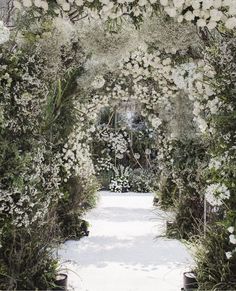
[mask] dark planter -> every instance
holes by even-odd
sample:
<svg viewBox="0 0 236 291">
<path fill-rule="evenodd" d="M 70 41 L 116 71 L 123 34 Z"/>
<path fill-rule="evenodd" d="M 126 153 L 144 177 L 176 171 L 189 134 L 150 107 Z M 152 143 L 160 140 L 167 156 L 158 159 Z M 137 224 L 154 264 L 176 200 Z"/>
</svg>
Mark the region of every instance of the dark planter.
<svg viewBox="0 0 236 291">
<path fill-rule="evenodd" d="M 159 202 L 159 198 L 158 197 L 154 197 L 153 201 L 153 205 L 156 206 L 157 206 Z"/>
<path fill-rule="evenodd" d="M 183 277 L 184 285 L 184 289 L 185 291 L 189 291 L 198 289 L 198 285 L 196 277 L 196 274 L 193 272 L 184 272 Z"/>
<path fill-rule="evenodd" d="M 126 193 L 129 192 L 129 188 L 127 187 L 123 187 L 122 189 L 122 193 Z"/>
<path fill-rule="evenodd" d="M 173 229 L 174 226 L 174 222 L 170 221 L 166 221 L 166 226 L 167 230 L 169 230 Z"/>
<path fill-rule="evenodd" d="M 57 274 L 55 282 L 54 282 L 56 286 L 53 290 L 60 290 L 67 291 L 67 282 L 68 276 L 66 274 L 60 273 L 58 274 Z"/>
<path fill-rule="evenodd" d="M 166 235 L 169 237 L 177 237 L 177 231 L 175 222 L 170 221 L 166 221 Z"/>
</svg>

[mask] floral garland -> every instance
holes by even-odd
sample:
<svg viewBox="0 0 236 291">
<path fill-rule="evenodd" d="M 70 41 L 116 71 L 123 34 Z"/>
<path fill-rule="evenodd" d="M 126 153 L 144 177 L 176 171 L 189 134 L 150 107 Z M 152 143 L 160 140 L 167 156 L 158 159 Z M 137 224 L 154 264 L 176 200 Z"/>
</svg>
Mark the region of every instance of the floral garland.
<svg viewBox="0 0 236 291">
<path fill-rule="evenodd" d="M 198 27 L 207 27 L 210 31 L 223 23 L 227 29 L 232 29 L 236 27 L 236 6 L 234 0 L 171 0 L 119 0 L 115 1 L 105 0 L 73 0 L 69 1 L 65 0 L 57 0 L 53 1 L 41 0 L 14 0 L 15 7 L 19 9 L 28 9 L 33 6 L 36 9 L 40 9 L 45 12 L 46 12 L 52 7 L 55 13 L 60 13 L 60 9 L 65 13 L 69 13 L 75 20 L 80 19 L 80 15 L 85 15 L 94 18 L 102 18 L 104 21 L 118 19 L 125 15 L 130 15 L 132 19 L 138 20 L 146 16 L 151 16 L 154 12 L 162 10 L 172 18 L 176 18 L 178 22 L 189 21 L 196 22 Z"/>
</svg>

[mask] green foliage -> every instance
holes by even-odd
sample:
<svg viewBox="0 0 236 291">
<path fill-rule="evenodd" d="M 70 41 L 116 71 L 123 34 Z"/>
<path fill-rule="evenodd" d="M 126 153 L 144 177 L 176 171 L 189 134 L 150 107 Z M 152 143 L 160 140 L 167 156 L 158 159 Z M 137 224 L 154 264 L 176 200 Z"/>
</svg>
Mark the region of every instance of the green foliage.
<svg viewBox="0 0 236 291">
<path fill-rule="evenodd" d="M 88 231 L 89 223 L 80 217 L 78 213 L 74 213 L 68 212 L 70 213 L 61 213 L 59 218 L 60 228 L 60 236 L 64 239 L 62 240 L 73 239 L 79 239 L 83 237 L 88 235 Z"/>
<path fill-rule="evenodd" d="M 195 140 L 173 140 L 170 144 L 171 151 L 164 152 L 164 157 L 166 154 L 166 160 L 164 160 L 164 168 L 160 177 L 159 184 L 159 188 L 157 192 L 160 206 L 165 209 L 172 208 L 176 214 L 175 220 L 173 226 L 176 230 L 177 236 L 180 238 L 188 239 L 192 236 L 197 234 L 201 231 L 201 227 L 203 220 L 203 204 L 202 193 L 204 186 L 202 174 L 202 170 L 206 167 L 207 157 L 205 153 L 205 145 Z"/>
<path fill-rule="evenodd" d="M 219 224 L 217 224 L 207 227 L 206 235 L 199 238 L 196 243 L 197 252 L 196 253 L 196 260 L 197 266 L 196 270 L 197 274 L 197 278 L 199 285 L 199 290 L 236 290 L 236 258 L 235 254 L 231 259 L 227 259 L 225 252 L 232 251 L 232 245 L 230 245 L 228 237 L 229 235 L 225 229 L 225 227 Z"/>
<path fill-rule="evenodd" d="M 178 188 L 176 184 L 172 181 L 171 177 L 169 177 L 161 176 L 160 180 L 159 181 L 159 186 L 157 191 L 155 192 L 157 197 L 159 201 L 158 205 L 159 205 L 165 210 L 172 208 L 173 208 L 175 199 L 178 197 Z"/>
<path fill-rule="evenodd" d="M 189 239 L 195 235 L 202 233 L 203 229 L 204 206 L 203 200 L 200 196 L 195 194 L 194 196 L 188 195 L 188 193 L 187 192 L 185 196 L 183 193 L 182 198 L 180 198 L 178 202 L 176 200 L 175 205 L 176 215 L 174 223 L 175 227 L 177 230 L 180 238 L 185 239 Z"/>
<path fill-rule="evenodd" d="M 100 185 L 101 185 L 101 189 L 107 190 L 108 189 L 114 173 L 112 172 L 114 171 L 110 170 L 108 171 L 104 171 L 98 174 L 97 173 L 97 178 Z"/>
<path fill-rule="evenodd" d="M 152 173 L 151 169 L 147 169 L 137 168 L 139 169 L 134 169 L 129 177 L 130 183 L 130 190 L 136 192 L 150 192 L 154 190 L 155 188 L 156 177 L 155 177 L 154 173 Z"/>
<path fill-rule="evenodd" d="M 63 239 L 75 238 L 78 239 L 85 235 L 87 230 L 88 225 L 87 222 L 82 219 L 83 214 L 87 211 L 91 209 L 96 206 L 97 198 L 96 193 L 99 187 L 99 186 L 95 177 L 88 180 L 82 179 L 78 177 L 73 177 L 66 183 L 64 187 L 64 191 L 65 195 L 59 202 L 57 210 L 57 219 L 59 227 L 60 234 Z"/>
<path fill-rule="evenodd" d="M 76 85 L 76 79 L 80 76 L 82 72 L 82 67 L 74 70 L 68 70 L 64 76 L 62 80 L 57 80 L 56 84 L 53 85 L 47 98 L 47 102 L 45 108 L 44 130 L 49 131 L 49 133 L 53 138 L 54 143 L 56 143 L 62 138 L 66 138 L 73 128 L 74 124 L 78 121 L 76 117 L 76 110 L 73 103 L 76 97 L 77 86 Z"/>
<path fill-rule="evenodd" d="M 42 289 L 47 289 L 53 286 L 53 283 L 56 277 L 57 261 L 53 259 L 51 247 L 55 238 L 55 225 L 53 222 L 53 218 L 52 218 L 40 228 L 36 225 L 32 228 L 24 229 L 26 228 L 14 228 L 9 224 L 5 224 L 1 237 L 0 260 L 0 286 L 1 290 L 30 290 L 39 288 Z"/>
</svg>

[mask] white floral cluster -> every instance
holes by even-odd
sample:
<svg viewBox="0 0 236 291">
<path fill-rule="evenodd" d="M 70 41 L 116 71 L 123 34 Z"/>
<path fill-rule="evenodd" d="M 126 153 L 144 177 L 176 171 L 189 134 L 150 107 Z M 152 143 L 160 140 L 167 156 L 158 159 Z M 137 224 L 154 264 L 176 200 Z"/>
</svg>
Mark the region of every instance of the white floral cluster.
<svg viewBox="0 0 236 291">
<path fill-rule="evenodd" d="M 215 75 L 215 70 L 204 61 L 200 60 L 201 61 L 186 63 L 176 66 L 172 74 L 173 79 L 176 85 L 179 89 L 184 91 L 188 95 L 189 99 L 193 102 L 193 111 L 194 119 L 201 133 L 211 132 L 213 129 L 208 127 L 207 118 L 213 114 L 217 113 L 221 105 L 220 99 L 216 96 L 216 92 L 211 83 Z"/>
<path fill-rule="evenodd" d="M 50 4 L 54 4 L 52 6 L 55 12 L 58 13 L 60 12 L 59 8 L 65 13 L 75 9 L 77 10 L 79 14 L 85 14 L 92 18 L 98 19 L 100 16 L 103 20 L 120 18 L 124 14 L 132 14 L 136 17 L 142 15 L 149 15 L 152 11 L 152 2 L 156 4 L 157 0 L 150 0 L 151 2 L 144 0 L 139 0 L 135 5 L 131 5 L 135 0 L 119 0 L 115 1 L 105 0 L 99 0 L 95 5 L 94 1 L 88 0 L 57 0 L 53 1 L 47 0 L 14 0 L 14 4 L 16 8 L 20 9 L 25 8 L 27 9 L 32 7 L 41 8 L 45 11 L 48 11 Z M 57 6 L 54 5 L 57 4 Z"/>
<path fill-rule="evenodd" d="M 140 47 L 140 48 L 128 54 L 127 57 L 122 60 L 120 66 L 120 79 L 124 80 L 126 77 L 129 81 L 131 79 L 130 87 L 125 87 L 123 83 L 117 85 L 112 92 L 114 98 L 120 99 L 124 101 L 131 100 L 142 105 L 141 114 L 149 118 L 150 123 L 156 128 L 160 126 L 162 122 L 157 116 L 158 111 L 163 111 L 166 115 L 171 109 L 171 100 L 177 96 L 178 89 L 172 78 L 172 72 L 174 65 L 171 59 L 166 54 L 159 51 L 152 53 L 148 52 L 146 47 Z"/>
<path fill-rule="evenodd" d="M 159 140 L 159 144 L 158 151 L 157 155 L 158 167 L 160 170 L 165 170 L 170 169 L 171 166 L 173 162 L 172 163 L 172 158 L 171 154 L 173 149 L 173 146 L 170 138 L 167 136 L 160 133 Z"/>
<path fill-rule="evenodd" d="M 120 167 L 115 167 L 113 168 L 114 172 L 114 177 L 111 181 L 110 186 L 109 184 L 109 189 L 114 192 L 127 192 L 130 187 L 129 181 L 130 169 L 129 167 L 125 167 L 122 165 L 118 166 Z"/>
<path fill-rule="evenodd" d="M 51 157 L 50 162 L 46 160 L 46 156 L 48 153 L 44 146 L 39 147 L 32 160 L 30 167 L 21 173 L 21 177 L 28 183 L 22 188 L 16 187 L 9 190 L 4 190 L 1 184 L 0 193 L 1 191 L 0 200 L 0 209 L 1 213 L 7 213 L 12 219 L 13 224 L 18 227 L 27 227 L 37 221 L 38 224 L 43 223 L 45 217 L 52 202 L 63 196 L 59 189 L 61 183 L 60 172 L 61 162 L 58 155 Z M 44 192 L 42 193 L 42 188 Z"/>
<path fill-rule="evenodd" d="M 152 53 L 148 52 L 147 47 L 143 46 L 125 55 L 127 56 L 120 60 L 119 66 L 113 74 L 111 80 L 105 81 L 105 78 L 99 74 L 92 80 L 92 93 L 90 93 L 89 102 L 79 103 L 75 104 L 76 108 L 79 113 L 81 123 L 88 119 L 95 121 L 101 109 L 107 106 L 125 106 L 131 104 L 139 104 L 141 108 L 140 111 L 143 116 L 148 118 L 149 123 L 155 128 L 158 128 L 162 123 L 162 118 L 158 116 L 158 112 L 163 112 L 162 116 L 164 116 L 168 121 L 172 113 L 172 103 L 174 98 L 178 95 L 179 89 L 175 83 L 172 74 L 174 64 L 170 57 L 165 52 L 157 51 Z M 95 96 L 94 94 L 94 89 L 97 89 Z"/>
<path fill-rule="evenodd" d="M 210 30 L 216 28 L 219 23 L 224 23 L 227 29 L 234 29 L 236 26 L 236 2 L 233 0 L 160 0 L 160 4 L 164 7 L 165 12 L 172 18 L 176 18 L 178 22 L 189 21 L 196 21 L 198 27 L 206 27 Z"/>
<path fill-rule="evenodd" d="M 234 245 L 236 245 L 236 239 L 235 230 L 234 226 L 229 226 L 231 227 L 227 227 L 229 228 L 227 229 L 230 234 L 229 237 L 229 242 Z M 231 259 L 234 253 L 236 253 L 236 247 L 233 251 L 229 251 L 225 253 L 227 258 L 227 259 Z"/>
<path fill-rule="evenodd" d="M 89 147 L 85 140 L 87 137 L 87 133 L 83 131 L 80 127 L 76 127 L 71 133 L 68 137 L 68 139 L 64 146 L 62 150 L 63 169 L 64 169 L 66 173 L 66 177 L 64 180 L 66 183 L 69 178 L 73 176 L 77 176 L 85 178 L 91 177 L 94 173 L 94 168 L 93 163 L 91 157 L 91 152 Z"/>
<path fill-rule="evenodd" d="M 102 93 L 101 95 L 95 94 L 97 95 L 92 95 L 89 101 L 87 102 L 81 102 L 77 101 L 73 104 L 77 112 L 77 116 L 82 124 L 86 122 L 89 123 L 95 124 L 99 114 L 101 110 L 109 104 L 108 101 L 109 100 L 107 95 Z"/>
<path fill-rule="evenodd" d="M 91 85 L 93 88 L 97 89 L 101 89 L 105 84 L 105 78 L 104 80 L 103 76 L 99 75 L 98 76 L 97 75 Z"/>
<path fill-rule="evenodd" d="M 229 157 L 227 151 L 224 155 L 220 156 L 216 156 L 211 158 L 209 162 L 208 167 L 211 170 L 219 170 L 223 168 L 223 166 L 227 164 Z"/>
<path fill-rule="evenodd" d="M 95 168 L 96 172 L 98 173 L 102 171 L 108 171 L 112 169 L 113 167 L 113 165 L 112 160 L 110 156 L 106 156 L 108 157 L 101 157 L 96 159 L 96 163 Z"/>
<path fill-rule="evenodd" d="M 14 7 L 20 10 L 26 8 L 36 7 L 37 8 L 42 8 L 44 12 L 45 11 L 48 11 L 49 7 L 49 1 L 47 0 L 14 0 L 13 5 L 14 3 Z"/>
<path fill-rule="evenodd" d="M 227 188 L 225 184 L 216 183 L 208 186 L 207 187 L 205 191 L 205 196 L 206 200 L 210 205 L 215 206 L 220 206 L 223 204 L 224 200 L 226 200 L 230 198 L 230 192 L 228 188 Z"/>
<path fill-rule="evenodd" d="M 109 130 L 109 128 L 104 129 L 100 132 L 98 132 L 98 140 L 105 142 L 106 142 L 107 146 L 110 151 L 114 153 L 116 158 L 121 159 L 125 156 L 123 155 L 128 152 L 129 143 L 129 139 L 126 132 L 121 132 Z"/>
<path fill-rule="evenodd" d="M 0 21 L 0 45 L 8 41 L 10 37 L 10 32 L 8 28 L 4 26 L 4 25 L 3 21 Z"/>
<path fill-rule="evenodd" d="M 109 189 L 113 192 L 117 192 L 119 193 L 123 192 L 128 191 L 128 190 L 130 187 L 128 179 L 125 177 L 114 177 L 116 178 L 112 179 L 109 185 Z"/>
<path fill-rule="evenodd" d="M 76 10 L 80 14 L 85 14 L 92 18 L 96 19 L 100 18 L 106 21 L 108 19 L 117 19 L 125 15 L 130 15 L 133 17 L 142 17 L 151 16 L 153 12 L 160 6 L 171 18 L 176 18 L 178 22 L 189 21 L 196 21 L 198 27 L 206 27 L 211 30 L 215 28 L 220 23 L 224 23 L 227 29 L 232 29 L 236 27 L 236 5 L 234 0 L 140 0 L 136 1 L 132 0 L 118 0 L 114 1 L 108 0 L 100 0 L 96 2 L 93 0 L 57 0 L 53 1 L 45 0 L 14 0 L 15 7 L 19 9 L 32 7 L 41 8 L 46 12 L 49 8 L 49 4 L 54 4 L 53 8 L 55 12 L 59 13 L 58 8 L 54 5 L 57 4 L 64 13 Z"/>
<path fill-rule="evenodd" d="M 111 133 L 111 138 L 110 142 L 112 150 L 116 153 L 116 157 L 119 159 L 122 159 L 124 155 L 124 154 L 128 152 L 128 141 L 125 139 L 123 134 L 119 133 Z"/>
</svg>

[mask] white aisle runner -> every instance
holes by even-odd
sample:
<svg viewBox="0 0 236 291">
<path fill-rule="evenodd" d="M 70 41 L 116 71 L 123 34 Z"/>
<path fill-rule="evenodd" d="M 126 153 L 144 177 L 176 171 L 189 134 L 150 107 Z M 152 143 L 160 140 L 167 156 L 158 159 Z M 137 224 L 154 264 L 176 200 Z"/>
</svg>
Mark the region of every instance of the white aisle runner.
<svg viewBox="0 0 236 291">
<path fill-rule="evenodd" d="M 116 194 L 108 192 L 100 192 L 100 200 L 97 208 L 91 211 L 86 218 L 91 224 L 89 237 L 84 238 L 79 241 L 67 241 L 58 252 L 62 263 L 62 267 L 68 269 L 70 290 L 87 291 L 179 291 L 182 286 L 182 274 L 184 270 L 189 270 L 189 266 L 193 264 L 192 258 L 183 244 L 176 240 L 172 240 L 164 238 L 155 238 L 164 233 L 166 214 L 160 210 L 157 210 L 152 207 L 153 194 L 138 194 L 134 193 Z"/>
</svg>

